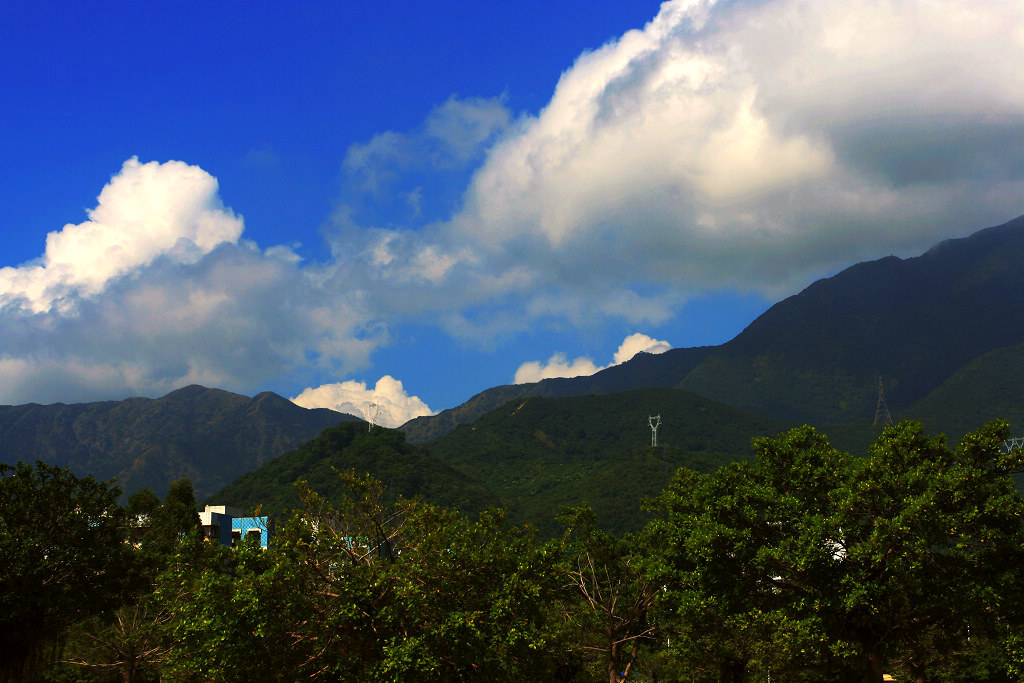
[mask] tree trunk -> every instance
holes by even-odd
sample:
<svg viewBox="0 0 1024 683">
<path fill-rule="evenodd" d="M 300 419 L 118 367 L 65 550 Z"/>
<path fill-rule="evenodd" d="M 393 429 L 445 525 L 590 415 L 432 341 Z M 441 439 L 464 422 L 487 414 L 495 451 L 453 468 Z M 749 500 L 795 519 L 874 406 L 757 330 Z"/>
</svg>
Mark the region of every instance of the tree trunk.
<svg viewBox="0 0 1024 683">
<path fill-rule="evenodd" d="M 911 656 L 908 663 L 909 667 L 911 680 L 914 683 L 927 683 L 929 679 L 927 675 L 927 664 L 929 660 L 927 650 L 923 647 L 919 646 L 911 651 Z"/>
<path fill-rule="evenodd" d="M 619 683 L 620 680 L 617 669 L 617 665 L 621 645 L 613 642 L 615 635 L 609 636 L 609 645 L 607 661 L 607 670 L 609 683 Z"/>
<path fill-rule="evenodd" d="M 882 683 L 884 676 L 884 662 L 876 647 L 872 647 L 867 650 L 866 659 L 868 666 L 868 671 L 865 675 L 864 679 L 865 683 Z"/>
<path fill-rule="evenodd" d="M 21 643 L 16 643 L 8 647 L 0 647 L 0 683 L 15 683 L 25 679 L 25 671 L 29 658 L 28 653 L 28 649 L 23 647 Z"/>
<path fill-rule="evenodd" d="M 913 660 L 910 663 L 910 675 L 912 683 L 927 683 L 928 679 L 925 667 L 921 665 L 917 665 Z"/>
<path fill-rule="evenodd" d="M 720 683 L 743 683 L 746 679 L 746 661 L 733 659 L 723 664 L 720 671 L 719 679 Z"/>
</svg>

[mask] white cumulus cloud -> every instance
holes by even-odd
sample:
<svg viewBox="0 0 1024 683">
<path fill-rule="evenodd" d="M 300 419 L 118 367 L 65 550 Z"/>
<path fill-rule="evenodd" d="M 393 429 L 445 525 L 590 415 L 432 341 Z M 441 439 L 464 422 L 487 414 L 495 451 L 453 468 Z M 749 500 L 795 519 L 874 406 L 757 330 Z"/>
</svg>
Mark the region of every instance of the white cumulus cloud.
<svg viewBox="0 0 1024 683">
<path fill-rule="evenodd" d="M 816 278 L 863 259 L 917 252 L 941 241 L 1018 216 L 1024 191 L 1024 141 L 1019 124 L 1024 117 L 1024 6 L 1015 0 L 969 3 L 946 0 L 866 0 L 854 4 L 804 1 L 732 2 L 672 0 L 647 25 L 582 55 L 564 72 L 547 106 L 538 115 L 517 120 L 490 148 L 452 218 L 419 231 L 384 230 L 368 234 L 367 254 L 387 243 L 388 263 L 378 276 L 415 272 L 426 252 L 445 268 L 430 271 L 431 299 L 425 302 L 396 277 L 394 290 L 381 284 L 378 297 L 394 305 L 416 298 L 416 308 L 482 309 L 476 320 L 486 321 L 489 300 L 512 297 L 498 318 L 515 308 L 526 322 L 538 313 L 572 320 L 624 319 L 634 324 L 662 323 L 695 292 L 711 289 L 751 290 L 772 298 L 793 293 Z"/>
<path fill-rule="evenodd" d="M 416 417 L 433 414 L 429 407 L 419 397 L 407 395 L 402 382 L 386 374 L 379 379 L 373 388 L 369 388 L 365 382 L 355 381 L 347 381 L 308 388 L 290 400 L 298 405 L 307 408 L 326 408 L 359 416 L 386 427 L 397 427 Z"/>
<path fill-rule="evenodd" d="M 643 352 L 653 354 L 659 354 L 672 349 L 671 345 L 666 341 L 654 339 L 642 333 L 635 333 L 625 338 L 614 355 L 612 365 L 617 365 L 625 362 L 631 359 L 637 354 Z"/>
<path fill-rule="evenodd" d="M 243 221 L 222 205 L 217 192 L 217 180 L 200 168 L 176 161 L 141 163 L 133 157 L 125 162 L 121 170 L 100 193 L 97 206 L 88 213 L 89 220 L 77 225 L 69 224 L 47 236 L 44 256 L 34 262 L 17 267 L 0 267 L 0 305 L 15 304 L 35 313 L 46 312 L 70 294 L 93 296 L 102 291 L 111 280 L 123 276 L 161 256 L 184 262 L 194 261 L 220 244 L 237 242 L 243 230 Z"/>
<path fill-rule="evenodd" d="M 0 402 L 67 401 L 158 394 L 190 381 L 253 393 L 285 378 L 297 387 L 366 370 L 375 349 L 390 341 L 396 323 L 437 324 L 461 339 L 486 346 L 544 321 L 597 327 L 605 323 L 662 326 L 697 292 L 725 289 L 774 297 L 792 293 L 822 275 L 866 258 L 911 253 L 1019 215 L 1024 191 L 1024 5 L 1017 0 L 864 0 L 855 2 L 669 0 L 648 24 L 581 55 L 563 73 L 546 107 L 532 114 L 513 114 L 501 98 L 452 98 L 426 114 L 423 125 L 408 132 L 386 131 L 350 148 L 341 163 L 344 189 L 327 235 L 333 258 L 307 265 L 286 245 L 256 245 L 242 238 L 243 220 L 222 203 L 214 175 L 178 160 L 161 163 L 130 159 L 102 190 L 86 221 L 51 232 L 35 260 L 0 268 Z M 605 365 L 558 355 L 521 366 L 515 381 L 594 372 Z M 396 422 L 428 410 L 386 383 L 375 391 Z M 661 350 L 657 339 L 627 338 L 612 364 L 640 349 Z"/>
<path fill-rule="evenodd" d="M 589 358 L 581 357 L 568 361 L 564 353 L 556 352 L 546 362 L 536 361 L 529 361 L 520 365 L 514 376 L 514 383 L 519 384 L 536 382 L 547 378 L 589 376 L 604 368 L 598 366 Z"/>
<path fill-rule="evenodd" d="M 598 366 L 589 358 L 581 357 L 568 361 L 564 353 L 555 353 L 546 362 L 530 361 L 520 365 L 514 376 L 514 383 L 519 384 L 537 382 L 547 378 L 588 376 L 612 366 L 626 362 L 641 352 L 660 354 L 672 348 L 667 341 L 657 340 L 641 333 L 635 333 L 626 337 L 615 353 L 610 365 Z"/>
<path fill-rule="evenodd" d="M 0 271 L 0 403 L 97 400 L 130 395 L 156 396 L 186 384 L 195 383 L 253 393 L 291 373 L 314 375 L 323 369 L 342 373 L 366 366 L 371 351 L 387 340 L 387 333 L 361 305 L 357 290 L 342 298 L 320 286 L 314 269 L 303 269 L 292 250 L 278 245 L 263 251 L 240 237 L 244 223 L 220 202 L 216 179 L 202 169 L 179 162 L 143 163 L 131 158 L 102 191 L 88 221 L 49 234 L 43 256 L 32 262 Z"/>
</svg>

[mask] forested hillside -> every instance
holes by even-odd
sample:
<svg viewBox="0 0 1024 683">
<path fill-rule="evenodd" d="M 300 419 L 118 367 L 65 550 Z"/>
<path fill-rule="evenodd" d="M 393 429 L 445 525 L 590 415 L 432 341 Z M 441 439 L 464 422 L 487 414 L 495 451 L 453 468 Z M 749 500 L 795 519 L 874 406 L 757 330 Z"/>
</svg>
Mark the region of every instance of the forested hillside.
<svg viewBox="0 0 1024 683">
<path fill-rule="evenodd" d="M 642 388 L 672 386 L 775 419 L 818 424 L 854 423 L 874 418 L 881 376 L 892 415 L 915 414 L 911 408 L 975 359 L 995 350 L 1024 343 L 1024 268 L 1024 216 L 1003 225 L 980 231 L 968 237 L 945 241 L 919 257 L 904 259 L 892 257 L 854 265 L 771 307 L 731 341 L 716 347 L 674 349 L 659 355 L 641 354 L 625 363 L 582 378 L 544 380 L 538 383 L 499 387 L 478 394 L 464 404 L 431 417 L 418 418 L 402 427 L 414 443 L 436 438 L 462 424 L 468 423 L 508 400 L 528 396 L 562 397 Z M 939 409 L 943 394 L 929 401 L 929 415 L 952 414 L 960 408 L 953 404 Z M 1000 417 L 1005 408 L 993 406 L 994 411 L 967 412 L 984 420 Z M 930 427 L 963 432 L 962 424 L 940 422 Z M 972 380 L 965 372 L 957 382 L 983 383 L 985 379 Z"/>
<path fill-rule="evenodd" d="M 806 422 L 826 430 L 840 447 L 856 452 L 870 443 L 881 376 L 891 416 L 920 418 L 931 430 L 960 435 L 979 423 L 1005 417 L 1016 430 L 1024 429 L 1020 350 L 1024 338 L 1024 217 L 961 239 L 944 242 L 920 257 L 903 260 L 893 257 L 854 266 L 773 306 L 732 341 L 717 347 L 674 349 L 658 355 L 641 353 L 629 361 L 590 376 L 495 387 L 435 416 L 418 418 L 401 427 L 411 444 L 428 444 L 430 453 L 470 479 L 459 486 L 482 486 L 466 503 L 481 491 L 515 515 L 550 531 L 553 510 L 565 502 L 591 500 L 603 522 L 620 531 L 636 524 L 638 500 L 665 483 L 665 475 L 681 463 L 701 469 L 748 456 L 750 438 Z M 145 487 L 161 490 L 180 477 L 189 477 L 201 499 L 352 416 L 325 410 L 306 410 L 269 391 L 252 398 L 192 385 L 156 400 L 139 398 L 91 404 L 0 406 L 0 462 L 40 460 L 104 479 L 115 478 L 126 493 Z M 398 449 L 378 463 L 360 455 L 360 466 L 371 472 L 396 470 Z M 650 450 L 647 416 L 662 414 L 658 450 Z M 295 480 L 302 467 L 284 463 L 274 477 Z"/>
<path fill-rule="evenodd" d="M 997 417 L 1007 420 L 1014 429 L 1017 436 L 1024 434 L 1024 344 L 992 350 L 976 358 L 959 369 L 937 388 L 906 411 L 906 416 L 922 421 L 929 429 L 946 432 L 952 439 L 957 439 L 980 423 Z"/>
<path fill-rule="evenodd" d="M 620 393 L 561 398 L 532 397 L 516 399 L 426 445 L 427 449 L 440 460 L 478 479 L 492 490 L 516 523 L 530 522 L 548 535 L 556 531 L 555 516 L 562 507 L 590 502 L 602 527 L 619 532 L 636 529 L 642 524 L 641 501 L 666 487 L 676 469 L 682 466 L 707 473 L 726 463 L 750 458 L 752 437 L 780 432 L 790 425 L 761 417 L 675 389 L 642 389 Z M 660 416 L 656 447 L 652 448 L 651 419 Z"/>
<path fill-rule="evenodd" d="M 130 492 L 146 487 L 159 491 L 181 477 L 189 477 L 198 495 L 207 496 L 239 476 L 315 437 L 326 428 L 356 417 L 324 409 L 307 410 L 269 391 L 250 397 L 193 385 L 175 391 L 159 399 L 134 398 L 121 401 L 75 404 L 0 406 L 0 462 L 8 463 L 41 461 L 60 466 L 68 466 L 77 473 L 103 479 L 115 478 L 123 491 Z"/>
<path fill-rule="evenodd" d="M 878 378 L 884 377 L 889 408 L 898 415 L 929 394 L 965 364 L 995 349 L 1024 343 L 1024 225 L 1023 216 L 1001 226 L 980 231 L 969 237 L 943 242 L 921 256 L 904 260 L 893 257 L 853 266 L 831 278 L 818 281 L 799 294 L 775 305 L 735 338 L 712 352 L 677 386 L 733 405 L 779 418 L 816 422 L 849 422 L 875 414 Z"/>
<path fill-rule="evenodd" d="M 569 378 L 552 378 L 533 383 L 500 386 L 485 390 L 457 407 L 441 411 L 438 415 L 416 418 L 401 426 L 412 443 L 422 443 L 446 434 L 460 424 L 471 422 L 507 402 L 519 398 L 535 396 L 552 398 L 621 392 L 639 388 L 670 387 L 678 384 L 714 347 L 673 349 L 659 355 L 640 352 L 627 363 L 605 369 L 593 375 Z"/>
<path fill-rule="evenodd" d="M 404 433 L 378 427 L 368 430 L 367 423 L 352 421 L 328 428 L 317 437 L 251 472 L 241 475 L 230 485 L 210 497 L 208 503 L 234 506 L 252 510 L 258 507 L 275 519 L 282 519 L 286 512 L 299 508 L 301 504 L 296 483 L 303 480 L 310 489 L 334 500 L 341 490 L 337 472 L 353 471 L 360 475 L 368 474 L 385 483 L 391 496 L 420 497 L 429 502 L 457 509 L 469 514 L 500 504 L 498 498 L 470 476 L 454 469 L 432 456 L 426 449 L 406 443 Z"/>
<path fill-rule="evenodd" d="M 601 527 L 617 533 L 636 530 L 643 522 L 642 501 L 664 489 L 679 466 L 707 473 L 725 464 L 750 458 L 753 438 L 784 432 L 795 424 L 765 418 L 676 389 L 663 388 L 564 398 L 525 397 L 513 400 L 442 437 L 422 445 L 409 445 L 400 430 L 367 429 L 365 423 L 346 423 L 325 431 L 317 438 L 241 477 L 206 501 L 251 509 L 259 505 L 274 517 L 299 506 L 298 480 L 328 497 L 337 493 L 336 471 L 367 473 L 386 483 L 394 495 L 415 496 L 472 514 L 492 505 L 506 509 L 513 523 L 534 525 L 545 537 L 559 533 L 556 518 L 561 508 L 586 503 L 592 507 Z M 863 452 L 882 428 L 862 423 L 825 428 L 844 449 Z M 652 447 L 652 422 L 657 423 L 657 447 Z"/>
</svg>

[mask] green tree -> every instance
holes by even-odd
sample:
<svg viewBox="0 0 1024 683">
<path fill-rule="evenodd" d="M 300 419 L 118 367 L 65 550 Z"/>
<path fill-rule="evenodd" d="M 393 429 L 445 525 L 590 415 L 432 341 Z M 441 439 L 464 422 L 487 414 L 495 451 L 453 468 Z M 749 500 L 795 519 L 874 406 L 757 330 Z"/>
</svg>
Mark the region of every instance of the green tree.
<svg viewBox="0 0 1024 683">
<path fill-rule="evenodd" d="M 200 527 L 200 521 L 197 513 L 193 486 L 189 479 L 183 478 L 171 482 L 162 505 L 154 507 L 151 498 L 143 493 L 144 501 L 140 504 L 151 509 L 146 513 L 148 523 L 142 539 L 142 549 L 167 559 L 176 553 L 178 544 L 184 537 L 197 533 Z"/>
<path fill-rule="evenodd" d="M 662 570 L 673 597 L 678 643 L 692 643 L 691 653 L 708 641 L 699 634 L 710 633 L 728 646 L 715 655 L 721 665 L 731 656 L 740 666 L 732 678 L 738 680 L 751 665 L 790 676 L 834 676 L 879 681 L 887 670 L 922 682 L 935 672 L 988 658 L 991 671 L 992 639 L 1022 613 L 1019 596 L 1022 500 L 1010 477 L 1024 462 L 1021 452 L 1004 453 L 1000 446 L 1008 433 L 1005 423 L 994 423 L 966 437 L 954 453 L 940 437 L 927 437 L 919 424 L 907 422 L 886 429 L 863 460 L 833 450 L 826 438 L 805 426 L 773 439 L 755 439 L 756 463 L 731 465 L 708 477 L 681 472 L 655 507 L 658 516 L 651 528 L 665 539 Z"/>
<path fill-rule="evenodd" d="M 34 466 L 19 462 L 16 466 L 0 465 L 0 680 L 18 680 L 44 644 L 58 639 L 67 626 L 123 603 L 130 584 L 130 548 L 125 542 L 125 517 L 117 502 L 119 491 L 110 483 L 97 482 L 91 477 L 80 478 L 63 469 L 39 462 Z"/>
<path fill-rule="evenodd" d="M 662 662 L 675 662 L 675 674 L 695 680 L 743 681 L 751 668 L 797 680 L 793 675 L 813 662 L 821 661 L 819 625 L 814 617 L 798 616 L 790 610 L 793 585 L 787 585 L 772 566 L 771 550 L 786 537 L 787 531 L 769 512 L 777 498 L 757 482 L 757 467 L 746 463 L 735 463 L 707 476 L 680 469 L 668 490 L 650 506 L 655 516 L 645 532 L 654 540 L 650 547 L 660 549 L 652 563 L 657 581 L 663 588 L 656 602 L 656 618 L 664 636 Z M 782 509 L 788 502 L 777 500 Z M 827 458 L 831 453 L 818 453 Z"/>
<path fill-rule="evenodd" d="M 141 526 L 148 525 L 149 519 L 160 506 L 161 502 L 159 498 L 152 490 L 147 487 L 136 492 L 131 495 L 125 508 L 126 513 L 131 524 Z"/>
<path fill-rule="evenodd" d="M 1000 631 L 1006 620 L 1018 620 L 1022 607 L 1013 588 L 1021 579 L 1022 538 L 1021 525 L 1024 503 L 1010 476 L 1024 467 L 1024 452 L 1005 452 L 1001 445 L 1009 435 L 1007 424 L 998 421 L 964 437 L 955 452 L 948 448 L 943 437 L 927 437 L 919 423 L 905 422 L 886 429 L 854 473 L 843 504 L 842 527 L 844 589 L 843 616 L 849 626 L 842 635 L 860 646 L 877 681 L 885 664 L 896 665 L 913 681 L 928 681 L 930 673 L 974 648 L 981 635 Z"/>
<path fill-rule="evenodd" d="M 499 511 L 487 511 L 473 522 L 455 511 L 400 497 L 394 500 L 378 480 L 341 473 L 348 494 L 334 503 L 308 491 L 303 491 L 304 511 L 293 526 L 283 534 L 282 542 L 295 551 L 309 608 L 315 616 L 295 632 L 296 641 L 320 644 L 317 655 L 324 670 L 345 677 L 360 675 L 372 680 L 419 680 L 480 678 L 548 678 L 557 663 L 547 653 L 558 650 L 548 635 L 551 599 L 556 583 L 557 543 L 539 544 L 532 531 L 509 526 Z"/>
<path fill-rule="evenodd" d="M 196 565 L 207 553 L 199 534 L 193 489 L 188 478 L 171 483 L 163 503 L 150 489 L 143 489 L 131 496 L 125 509 L 132 547 L 132 594 L 125 604 L 77 623 L 68 630 L 62 663 L 79 677 L 90 672 L 103 676 L 117 676 L 126 683 L 152 679 L 168 658 L 169 650 L 164 635 L 172 615 L 152 594 L 159 574 L 166 571 L 172 563 Z"/>
<path fill-rule="evenodd" d="M 567 579 L 567 590 L 562 601 L 567 620 L 574 628 L 574 648 L 594 665 L 592 674 L 615 683 L 627 679 L 633 672 L 645 644 L 653 643 L 657 629 L 651 617 L 651 608 L 660 590 L 660 585 L 652 581 L 644 565 L 648 548 L 642 535 L 627 535 L 620 538 L 597 527 L 595 512 L 587 506 L 567 509 L 560 517 L 573 541 L 564 571 Z"/>
<path fill-rule="evenodd" d="M 282 526 L 269 550 L 248 546 L 232 551 L 208 546 L 200 563 L 180 554 L 158 581 L 157 596 L 171 618 L 165 630 L 172 645 L 164 671 L 172 676 L 213 681 L 294 679 L 395 681 L 535 678 L 550 679 L 559 661 L 549 653 L 561 651 L 550 637 L 551 604 L 557 582 L 558 543 L 539 544 L 531 531 L 508 526 L 500 512 L 485 512 L 475 522 L 451 510 L 393 496 L 379 481 L 345 472 L 339 475 L 347 493 L 333 501 L 303 489 L 304 509 Z"/>
<path fill-rule="evenodd" d="M 274 550 L 265 550 L 247 538 L 241 545 L 229 549 L 214 543 L 204 543 L 195 549 L 184 544 L 157 581 L 153 599 L 161 616 L 159 627 L 166 650 L 161 666 L 161 674 L 172 679 L 206 681 L 290 681 L 302 676 L 321 678 L 323 672 L 309 667 L 310 654 L 316 648 L 297 647 L 292 635 L 295 625 L 312 616 L 311 612 L 301 610 L 306 606 L 301 583 L 297 582 L 286 557 Z"/>
</svg>

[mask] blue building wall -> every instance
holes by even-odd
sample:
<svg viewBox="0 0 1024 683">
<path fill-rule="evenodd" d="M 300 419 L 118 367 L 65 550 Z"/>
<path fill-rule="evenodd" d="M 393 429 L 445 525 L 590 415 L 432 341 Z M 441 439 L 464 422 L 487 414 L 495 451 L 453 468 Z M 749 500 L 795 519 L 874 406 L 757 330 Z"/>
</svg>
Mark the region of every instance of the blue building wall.
<svg viewBox="0 0 1024 683">
<path fill-rule="evenodd" d="M 254 536 L 258 535 L 260 547 L 267 549 L 269 542 L 268 517 L 263 516 L 259 517 L 239 517 L 233 519 L 232 528 L 232 532 L 239 532 L 239 540 L 247 538 L 250 534 Z"/>
<path fill-rule="evenodd" d="M 265 548 L 269 547 L 269 538 L 268 517 L 264 516 L 257 517 L 251 516 L 246 516 L 239 510 L 223 506 L 209 506 L 200 514 L 204 536 L 207 540 L 215 541 L 229 548 L 241 543 L 243 539 L 251 537 L 258 538 L 259 547 Z"/>
</svg>

